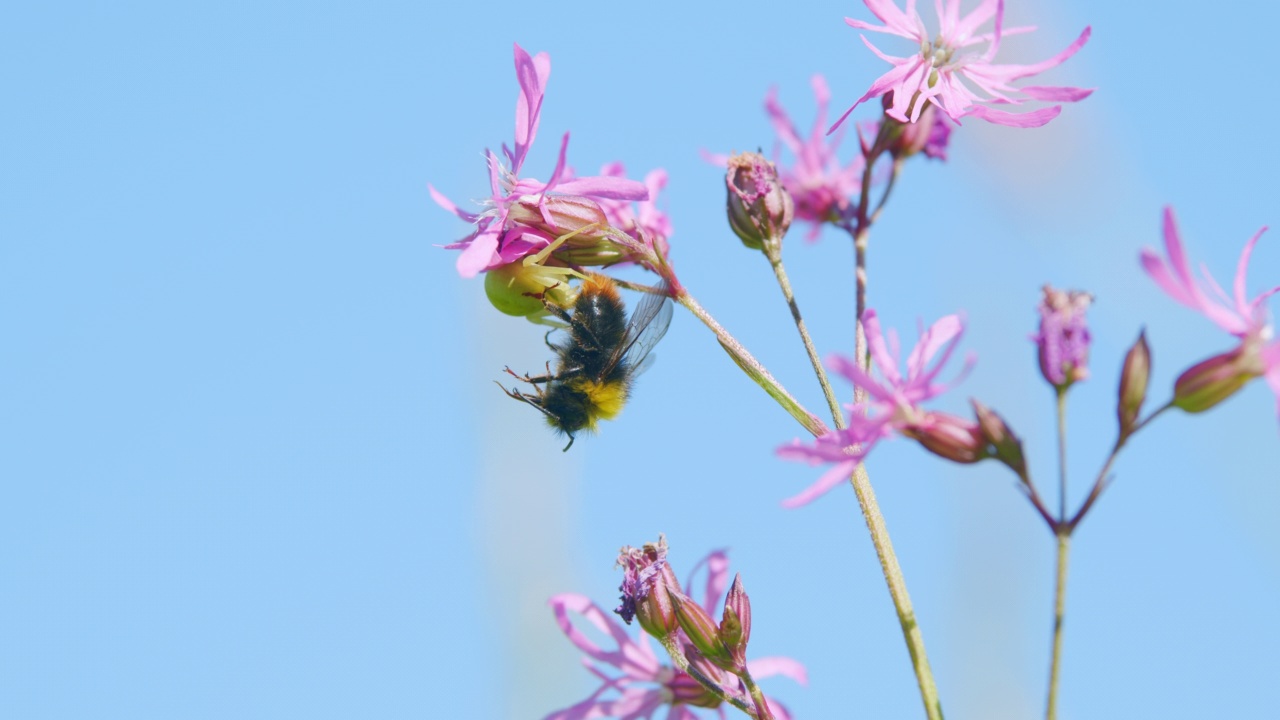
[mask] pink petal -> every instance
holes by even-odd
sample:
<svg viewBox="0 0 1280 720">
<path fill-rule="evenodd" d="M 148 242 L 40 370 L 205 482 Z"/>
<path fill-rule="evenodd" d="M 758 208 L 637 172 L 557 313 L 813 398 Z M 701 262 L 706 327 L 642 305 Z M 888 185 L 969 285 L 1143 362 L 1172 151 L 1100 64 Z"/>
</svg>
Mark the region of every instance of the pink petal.
<svg viewBox="0 0 1280 720">
<path fill-rule="evenodd" d="M 716 605 L 727 587 L 729 562 L 727 552 L 723 550 L 717 550 L 710 553 L 699 561 L 690 572 L 685 587 L 687 591 L 691 592 L 695 583 L 695 576 L 705 565 L 707 574 L 701 606 L 710 613 L 714 614 Z"/>
<path fill-rule="evenodd" d="M 756 658 L 748 662 L 748 669 L 755 678 L 760 678 L 778 675 L 788 677 L 803 686 L 807 686 L 808 682 L 807 672 L 803 664 L 791 658 L 779 656 Z"/>
<path fill-rule="evenodd" d="M 1093 93 L 1094 89 L 1059 86 L 1026 86 L 1019 89 L 1023 94 L 1032 99 L 1053 102 L 1074 102 L 1085 99 Z"/>
<path fill-rule="evenodd" d="M 516 43 L 514 51 L 516 74 L 521 91 L 517 101 L 515 139 L 515 148 L 512 154 L 512 171 L 518 174 L 524 159 L 536 135 L 544 92 L 544 87 L 550 73 L 550 61 L 547 53 L 539 53 L 536 57 L 532 57 Z"/>
<path fill-rule="evenodd" d="M 789 509 L 800 507 L 809 503 L 846 481 L 851 477 L 858 464 L 857 459 L 837 464 L 827 471 L 814 483 L 800 493 L 783 501 L 782 506 Z M 863 454 L 871 448 L 863 447 Z"/>
<path fill-rule="evenodd" d="M 1237 310 L 1241 315 L 1247 317 L 1251 314 L 1252 308 L 1246 297 L 1246 277 L 1247 269 L 1253 249 L 1262 235 L 1268 229 L 1265 225 L 1246 243 L 1239 260 L 1233 286 L 1234 297 Z"/>
<path fill-rule="evenodd" d="M 471 278 L 493 266 L 498 242 L 498 233 L 494 232 L 486 232 L 476 236 L 461 253 L 456 262 L 456 267 L 460 276 L 464 278 Z"/>
<path fill-rule="evenodd" d="M 1057 105 L 1025 113 L 1013 113 L 996 110 L 984 106 L 976 105 L 964 113 L 966 116 L 971 115 L 995 124 L 1013 127 L 1026 128 L 1043 126 L 1060 114 L 1062 107 Z"/>
<path fill-rule="evenodd" d="M 429 193 L 435 202 L 443 208 L 465 221 L 471 223 L 475 222 L 479 216 L 462 210 L 439 192 L 430 184 L 428 184 Z"/>
<path fill-rule="evenodd" d="M 589 657 L 620 669 L 629 677 L 636 679 L 655 680 L 662 667 L 647 645 L 641 645 L 632 641 L 623 627 L 587 598 L 576 594 L 560 594 L 552 597 L 548 602 L 552 606 L 557 624 L 571 642 Z M 607 651 L 601 648 L 575 627 L 569 617 L 568 612 L 574 612 L 602 632 L 608 634 L 619 647 L 614 651 Z"/>
<path fill-rule="evenodd" d="M 624 178 L 596 176 L 576 178 L 558 184 L 556 190 L 560 193 L 615 200 L 634 201 L 645 201 L 651 199 L 650 192 L 644 183 Z"/>
<path fill-rule="evenodd" d="M 801 151 L 803 144 L 791 120 L 777 100 L 777 87 L 771 87 L 767 92 L 765 102 L 765 108 L 775 131 L 786 146 L 794 153 L 798 155 Z"/>
<path fill-rule="evenodd" d="M 886 347 L 875 310 L 868 308 L 864 314 L 862 323 L 868 344 L 869 353 L 872 359 L 890 385 L 898 385 L 903 381 L 897 366 L 897 359 L 890 354 Z M 860 372 L 855 367 L 854 372 Z"/>
<path fill-rule="evenodd" d="M 982 4 L 975 8 L 958 23 L 954 23 L 952 31 L 948 32 L 944 29 L 943 35 L 949 39 L 952 45 L 961 44 L 970 37 L 978 27 L 994 16 L 996 17 L 996 28 L 995 43 L 999 40 L 1003 14 L 1003 0 L 983 0 Z M 958 14 L 958 3 L 955 8 Z"/>
<path fill-rule="evenodd" d="M 1091 26 L 1087 26 L 1073 43 L 1056 55 L 1042 62 L 1029 65 L 1015 66 L 1009 66 L 1016 71 L 1008 77 L 1012 80 L 1035 75 L 1062 63 L 1073 55 L 1084 46 L 1091 36 Z"/>
<path fill-rule="evenodd" d="M 937 352 L 949 343 L 953 347 L 963 334 L 965 324 L 959 315 L 952 314 L 942 317 L 931 326 L 923 335 L 909 356 L 907 362 L 908 371 L 910 375 L 918 375 Z M 950 353 L 949 347 L 938 365 L 944 364 Z"/>
</svg>

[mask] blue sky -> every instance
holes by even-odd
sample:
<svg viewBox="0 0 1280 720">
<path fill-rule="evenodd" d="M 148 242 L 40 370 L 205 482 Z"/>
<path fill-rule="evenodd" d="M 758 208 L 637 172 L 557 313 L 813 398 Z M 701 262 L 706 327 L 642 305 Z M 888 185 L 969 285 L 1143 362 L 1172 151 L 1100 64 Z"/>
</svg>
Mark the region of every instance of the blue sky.
<svg viewBox="0 0 1280 720">
<path fill-rule="evenodd" d="M 824 73 L 838 106 L 854 100 L 883 69 L 840 18 L 870 16 L 858 3 L 605 6 L 585 3 L 460 5 L 297 3 L 25 4 L 0 23 L 0 72 L 5 98 L 0 204 L 0 715 L 17 718 L 538 717 L 585 696 L 592 684 L 544 604 L 552 592 L 575 591 L 609 604 L 616 595 L 615 550 L 667 534 L 680 575 L 710 549 L 728 547 L 754 601 L 753 654 L 790 654 L 809 665 L 811 686 L 769 685 L 800 717 L 918 717 L 908 660 L 853 495 L 844 487 L 801 511 L 777 506 L 818 472 L 771 457 L 799 429 L 736 370 L 694 318 L 680 310 L 623 416 L 566 453 L 534 414 L 493 388 L 503 366 L 536 369 L 547 359 L 539 329 L 491 310 L 479 281 L 457 278 L 446 244 L 467 229 L 429 200 L 427 182 L 459 201 L 486 194 L 482 149 L 511 141 L 515 92 L 510 43 L 550 53 L 553 67 L 531 174 L 549 175 L 558 135 L 571 130 L 570 159 L 582 172 L 619 159 L 638 177 L 654 166 L 668 169 L 673 258 L 687 287 L 811 409 L 824 405 L 766 264 L 727 231 L 720 173 L 698 154 L 773 147 L 761 102 L 771 85 L 799 123 L 811 119 L 810 75 Z M 1011 2 L 1008 23 L 1041 26 L 1002 48 L 1012 62 L 1044 58 L 1093 25 L 1093 40 L 1045 82 L 1097 86 L 1097 93 L 1038 131 L 965 124 L 946 164 L 912 162 L 871 241 L 871 303 L 898 328 L 964 309 L 977 369 L 940 407 L 959 413 L 971 395 L 1000 410 L 1026 440 L 1038 478 L 1053 477 L 1052 397 L 1038 377 L 1029 341 L 1043 282 L 1093 291 L 1094 378 L 1074 392 L 1070 414 L 1073 494 L 1082 494 L 1111 440 L 1113 391 L 1122 352 L 1144 326 L 1154 349 L 1153 397 L 1185 367 L 1229 346 L 1219 329 L 1167 299 L 1137 270 L 1138 249 L 1158 243 L 1160 208 L 1175 205 L 1192 255 L 1225 279 L 1249 235 L 1280 220 L 1275 191 L 1277 101 L 1251 69 L 1271 66 L 1275 7 L 1239 8 L 1232 24 L 1209 22 L 1198 4 Z M 1118 481 L 1076 536 L 1068 604 L 1062 718 L 1265 716 L 1275 675 L 1280 583 L 1280 445 L 1273 396 L 1258 383 L 1204 416 L 1169 415 L 1136 440 L 1116 467 Z M 1041 711 L 1049 645 L 1053 541 L 999 466 L 954 467 L 893 441 L 869 465 L 920 619 L 949 718 L 1023 718 Z M 787 264 L 821 353 L 852 351 L 852 253 L 845 238 L 829 232 L 815 245 L 788 238 Z M 1280 282 L 1280 243 L 1269 233 L 1255 252 L 1250 289 Z"/>
</svg>

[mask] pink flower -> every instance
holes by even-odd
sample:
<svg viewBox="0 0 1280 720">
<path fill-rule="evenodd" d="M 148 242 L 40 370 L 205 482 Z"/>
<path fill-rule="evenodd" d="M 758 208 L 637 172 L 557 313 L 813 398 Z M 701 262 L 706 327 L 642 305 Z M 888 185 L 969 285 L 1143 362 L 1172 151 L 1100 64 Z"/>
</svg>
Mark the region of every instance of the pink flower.
<svg viewBox="0 0 1280 720">
<path fill-rule="evenodd" d="M 563 136 L 556 166 L 548 182 L 520 177 L 523 165 L 537 132 L 546 83 L 550 73 L 550 60 L 546 52 L 531 56 L 516 43 L 514 47 L 515 65 L 520 92 L 517 99 L 514 149 L 501 146 L 506 165 L 491 151 L 486 151 L 490 180 L 490 196 L 481 212 L 473 213 L 462 210 L 431 186 L 428 190 L 437 203 L 460 218 L 476 225 L 475 231 L 461 240 L 444 247 L 462 250 L 457 265 L 460 276 L 469 277 L 537 252 L 555 239 L 548 231 L 509 221 L 509 210 L 518 202 L 536 203 L 547 225 L 556 226 L 547 205 L 549 193 L 580 196 L 589 202 L 646 200 L 649 192 L 641 183 L 618 177 L 575 177 L 565 163 L 569 133 Z"/>
<path fill-rule="evenodd" d="M 946 445 L 955 445 L 958 439 L 967 437 L 978 443 L 980 435 L 976 424 L 968 424 L 953 416 L 922 410 L 920 404 L 939 395 L 960 381 L 973 364 L 971 358 L 958 378 L 949 384 L 937 383 L 937 376 L 952 354 L 963 333 L 963 320 L 957 315 L 944 316 L 925 331 L 907 359 L 905 376 L 899 372 L 899 348 L 897 336 L 891 331 L 886 339 L 881 333 L 876 312 L 868 309 L 863 321 L 872 360 L 883 380 L 876 380 L 849 358 L 835 355 L 827 365 L 867 394 L 868 400 L 850 407 L 849 427 L 830 431 L 807 446 L 798 440 L 777 450 L 779 457 L 790 460 L 835 464 L 807 489 L 783 502 L 784 507 L 797 507 L 807 504 L 847 480 L 876 444 L 898 432 L 916 438 L 928 449 L 943 455 L 941 438 L 951 439 Z"/>
<path fill-rule="evenodd" d="M 1011 83 L 1055 67 L 1076 53 L 1087 41 L 1092 30 L 1087 26 L 1078 38 L 1062 52 L 1042 62 L 1029 65 L 1005 65 L 992 62 L 1005 35 L 1030 31 L 1035 27 L 1003 29 L 1004 0 L 984 0 L 962 19 L 959 0 L 936 0 L 940 29 L 938 36 L 930 38 L 912 0 L 901 11 L 892 0 L 863 0 L 864 4 L 885 25 L 881 26 L 846 17 L 846 23 L 855 28 L 901 36 L 914 42 L 920 51 L 904 58 L 886 55 L 862 36 L 863 42 L 879 57 L 895 66 L 875 81 L 870 88 L 832 127 L 833 131 L 861 102 L 893 91 L 893 102 L 886 114 L 902 122 L 916 122 L 926 104 L 934 104 L 955 121 L 971 115 L 997 124 L 1016 127 L 1036 127 L 1046 124 L 1061 112 L 1060 104 L 1020 114 L 994 109 L 987 104 L 1017 105 L 1029 100 L 1073 103 L 1090 95 L 1093 90 L 1072 87 L 1050 86 L 1013 87 Z M 978 34 L 978 28 L 994 17 L 994 31 Z M 986 96 L 979 95 L 970 84 Z"/>
<path fill-rule="evenodd" d="M 1280 285 L 1264 291 L 1252 299 L 1247 299 L 1246 284 L 1247 269 L 1254 247 L 1267 228 L 1263 227 L 1246 243 L 1238 262 L 1231 295 L 1227 294 L 1205 268 L 1201 268 L 1203 280 L 1197 280 L 1192 274 L 1178 230 L 1172 207 L 1165 207 L 1163 221 L 1163 231 L 1167 262 L 1149 248 L 1143 249 L 1139 258 L 1143 269 L 1164 292 L 1176 301 L 1198 312 L 1241 341 L 1240 347 L 1229 354 L 1241 355 L 1249 376 L 1263 376 L 1278 398 L 1277 414 L 1280 414 L 1280 342 L 1271 342 L 1275 332 L 1269 323 L 1266 302 L 1269 297 L 1280 291 Z"/>
<path fill-rule="evenodd" d="M 612 226 L 628 234 L 665 255 L 669 248 L 667 241 L 674 232 L 669 216 L 657 207 L 657 198 L 668 182 L 667 172 L 659 167 L 645 175 L 644 185 L 647 191 L 647 198 L 636 203 L 620 199 L 600 199 L 599 204 Z M 602 167 L 600 176 L 625 179 L 625 166 L 620 162 L 613 162 Z"/>
<path fill-rule="evenodd" d="M 808 138 L 803 138 L 777 99 L 776 88 L 770 89 L 765 99 L 765 107 L 780 141 L 795 157 L 795 163 L 789 167 L 782 164 L 777 147 L 774 156 L 781 179 L 794 200 L 796 217 L 814 224 L 806 236 L 810 240 L 816 239 L 824 222 L 838 222 L 851 214 L 855 203 L 853 198 L 860 193 L 864 163 L 861 154 L 843 166 L 836 154 L 843 135 L 839 133 L 828 139 L 825 129 L 830 92 L 822 75 L 814 75 L 810 81 L 817 101 L 817 114 Z"/>
<path fill-rule="evenodd" d="M 641 633 L 638 640 L 633 640 L 624 627 L 586 597 L 574 594 L 561 594 L 550 599 L 557 623 L 569 640 L 585 654 L 583 663 L 591 673 L 601 680 L 601 685 L 587 698 L 573 706 L 548 714 L 543 720 L 587 720 L 593 718 L 617 718 L 624 720 L 651 718 L 663 707 L 671 708 L 664 717 L 668 720 L 697 720 L 700 716 L 696 711 L 703 708 L 714 709 L 723 717 L 721 701 L 686 674 L 660 660 L 647 635 Z M 704 558 L 691 574 L 688 585 L 693 586 L 693 577 L 703 565 L 707 568 L 703 597 L 699 604 L 711 613 L 728 584 L 728 562 L 726 553 L 717 550 Z M 749 667 L 754 679 L 782 674 L 802 684 L 808 684 L 804 666 L 788 657 L 769 657 L 750 661 Z M 686 653 L 704 673 L 747 698 L 737 679 L 696 655 L 692 647 L 686 647 Z M 609 647 L 602 647 L 575 626 L 574 616 L 610 639 Z M 785 707 L 769 698 L 770 708 L 780 720 L 791 720 Z"/>
<path fill-rule="evenodd" d="M 1089 293 L 1078 291 L 1064 291 L 1045 285 L 1043 289 L 1043 298 L 1038 309 L 1041 316 L 1039 332 L 1030 338 L 1037 344 L 1039 364 L 1043 377 L 1056 388 L 1065 388 L 1074 383 L 1089 378 L 1088 361 L 1091 338 L 1085 316 L 1093 298 Z"/>
</svg>

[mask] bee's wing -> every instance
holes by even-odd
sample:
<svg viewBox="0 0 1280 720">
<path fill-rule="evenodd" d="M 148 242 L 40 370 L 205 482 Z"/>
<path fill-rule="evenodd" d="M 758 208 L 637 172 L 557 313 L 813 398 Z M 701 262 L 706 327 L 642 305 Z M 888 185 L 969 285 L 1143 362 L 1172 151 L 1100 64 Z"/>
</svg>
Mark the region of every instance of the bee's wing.
<svg viewBox="0 0 1280 720">
<path fill-rule="evenodd" d="M 631 316 L 627 326 L 626 341 L 622 346 L 620 356 L 614 360 L 620 360 L 632 368 L 640 366 L 653 348 L 666 333 L 673 315 L 673 302 L 667 294 L 667 286 L 665 282 L 660 288 L 660 293 L 646 294 Z"/>
</svg>

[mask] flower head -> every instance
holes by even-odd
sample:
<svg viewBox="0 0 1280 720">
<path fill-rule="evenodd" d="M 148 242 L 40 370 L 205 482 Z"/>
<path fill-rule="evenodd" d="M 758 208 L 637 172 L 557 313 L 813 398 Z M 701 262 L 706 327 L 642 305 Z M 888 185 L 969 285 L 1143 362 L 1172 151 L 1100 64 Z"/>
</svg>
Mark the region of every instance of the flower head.
<svg viewBox="0 0 1280 720">
<path fill-rule="evenodd" d="M 557 624 L 573 644 L 585 654 L 584 663 L 591 673 L 601 680 L 601 685 L 587 698 L 573 706 L 548 714 L 543 720 L 584 720 L 607 717 L 634 720 L 654 718 L 663 707 L 670 707 L 663 717 L 669 720 L 697 720 L 700 716 L 694 708 L 720 709 L 723 700 L 708 691 L 689 675 L 663 662 L 655 652 L 647 635 L 632 640 L 625 627 L 583 595 L 563 594 L 550 598 Z M 702 597 L 697 603 L 710 613 L 728 586 L 728 558 L 722 550 L 711 553 L 696 566 L 686 586 L 691 587 L 700 568 L 706 568 Z M 808 680 L 803 665 L 787 657 L 766 657 L 748 662 L 754 678 L 783 675 L 803 684 Z M 739 680 L 699 655 L 684 636 L 677 638 L 690 662 L 732 694 L 745 698 L 746 694 Z M 608 647 L 603 647 L 576 626 L 575 617 L 608 638 Z M 770 698 L 769 706 L 779 720 L 791 720 L 785 707 Z"/>
<path fill-rule="evenodd" d="M 1045 285 L 1043 289 L 1043 299 L 1038 309 L 1041 317 L 1039 332 L 1031 338 L 1037 344 L 1039 363 L 1043 377 L 1054 387 L 1063 388 L 1088 378 L 1088 356 L 1091 337 L 1086 323 L 1085 314 L 1092 301 L 1092 295 L 1079 291 L 1064 291 Z"/>
<path fill-rule="evenodd" d="M 534 254 L 551 244 L 560 233 L 552 207 L 556 197 L 573 196 L 583 202 L 597 204 L 601 202 L 644 200 L 650 195 L 644 184 L 618 177 L 575 177 L 565 161 L 569 134 L 563 136 L 556 166 L 547 182 L 520 176 L 538 128 L 541 108 L 550 69 L 550 58 L 545 52 L 531 56 L 517 44 L 514 48 L 516 74 L 520 90 L 516 105 L 514 149 L 502 146 L 503 160 L 491 151 L 486 151 L 490 182 L 490 195 L 478 214 L 464 211 L 429 185 L 431 196 L 442 207 L 476 226 L 471 234 L 445 248 L 462 250 L 457 263 L 459 274 L 468 277 Z M 516 205 L 532 208 L 540 223 L 527 223 L 512 215 Z M 588 236 L 583 238 L 599 243 L 601 238 Z"/>
<path fill-rule="evenodd" d="M 847 164 L 842 164 L 836 155 L 843 133 L 828 137 L 825 131 L 830 94 L 825 78 L 814 74 L 811 83 L 817 103 L 817 114 L 808 137 L 804 139 L 777 99 L 777 89 L 770 89 L 765 99 L 765 107 L 781 144 L 795 157 L 794 164 L 783 165 L 775 148 L 774 156 L 782 181 L 795 201 L 795 217 L 813 224 L 807 239 L 815 240 L 823 223 L 840 221 L 852 212 L 855 197 L 860 193 L 864 162 L 860 154 Z"/>
<path fill-rule="evenodd" d="M 772 253 L 779 249 L 794 217 L 794 201 L 778 176 L 776 166 L 757 153 L 748 152 L 732 155 L 727 162 L 726 184 L 727 194 L 726 208 L 730 226 L 747 248 Z"/>
<path fill-rule="evenodd" d="M 1280 341 L 1272 341 L 1274 334 L 1266 308 L 1267 298 L 1280 291 L 1280 286 L 1269 289 L 1251 299 L 1247 299 L 1246 280 L 1248 266 L 1254 247 L 1267 228 L 1263 226 L 1246 244 L 1239 259 L 1230 297 L 1204 268 L 1202 281 L 1193 277 L 1171 207 L 1164 210 L 1163 231 L 1167 262 L 1149 248 L 1142 251 L 1140 258 L 1143 269 L 1162 290 L 1176 301 L 1204 315 L 1214 323 L 1240 340 L 1239 347 L 1203 361 L 1184 372 L 1175 385 L 1175 405 L 1190 412 L 1206 410 L 1232 394 L 1249 380 L 1263 376 L 1277 396 L 1280 415 Z"/>
<path fill-rule="evenodd" d="M 845 22 L 854 28 L 900 36 L 915 42 L 920 51 L 907 57 L 887 56 L 862 35 L 863 42 L 879 57 L 894 67 L 876 80 L 863 96 L 833 125 L 833 131 L 861 102 L 893 92 L 893 101 L 886 114 L 902 122 L 917 122 L 926 105 L 936 105 L 954 121 L 970 115 L 997 124 L 1016 127 L 1036 127 L 1046 124 L 1061 112 L 1060 104 L 1023 113 L 993 109 L 987 105 L 1018 105 L 1027 101 L 1074 102 L 1089 96 L 1093 90 L 1058 86 L 1024 86 L 1016 89 L 1012 83 L 1057 66 L 1077 52 L 1087 41 L 1092 30 L 1088 26 L 1068 48 L 1043 62 L 1027 65 L 993 63 L 1003 36 L 1035 30 L 1031 28 L 1003 28 L 1004 0 L 985 0 L 961 18 L 959 0 L 936 0 L 940 30 L 931 38 L 915 8 L 915 0 L 908 0 L 904 11 L 891 0 L 863 0 L 865 6 L 885 25 L 877 25 L 846 17 Z M 994 18 L 994 29 L 989 32 L 978 32 L 981 27 Z"/>
<path fill-rule="evenodd" d="M 827 365 L 867 394 L 868 400 L 851 406 L 848 428 L 829 431 L 808 446 L 797 441 L 778 449 L 777 454 L 784 459 L 820 463 L 836 463 L 819 480 L 800 493 L 784 501 L 785 507 L 797 507 L 808 503 L 847 480 L 877 442 L 898 432 L 918 440 L 928 449 L 954 460 L 946 452 L 954 451 L 959 440 L 967 437 L 978 443 L 982 437 L 976 424 L 966 424 L 952 416 L 925 411 L 920 404 L 940 395 L 962 378 L 943 385 L 937 378 L 962 336 L 964 324 L 957 314 L 943 317 L 922 333 L 919 341 L 907 358 L 905 375 L 899 371 L 899 348 L 896 334 L 882 335 L 875 311 L 868 309 L 863 322 L 872 359 L 882 379 L 875 379 L 849 358 L 835 355 Z M 972 363 L 970 358 L 960 376 L 967 374 Z"/>
</svg>

